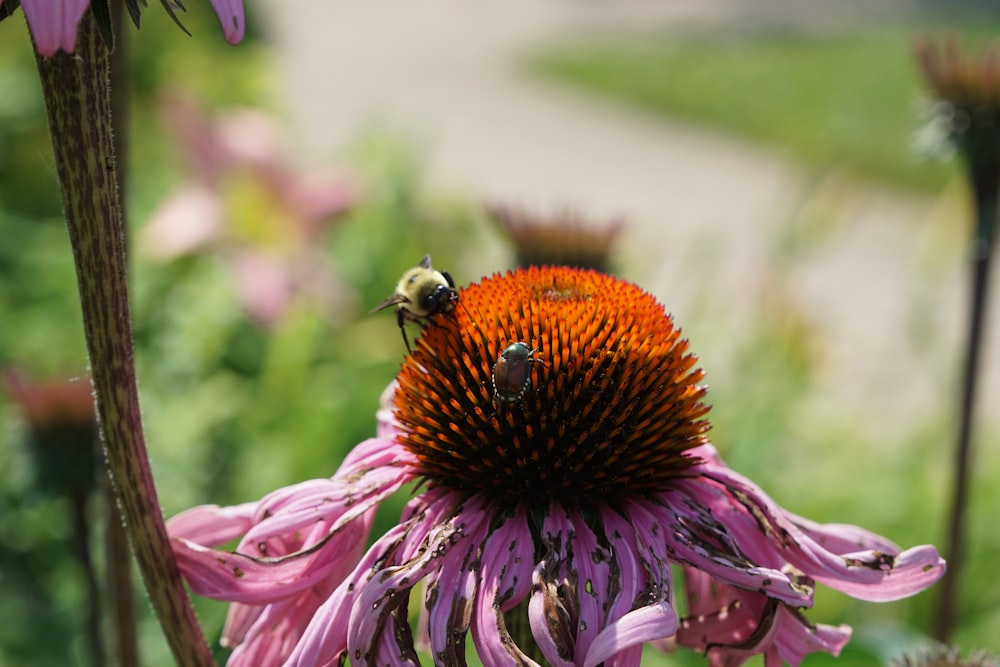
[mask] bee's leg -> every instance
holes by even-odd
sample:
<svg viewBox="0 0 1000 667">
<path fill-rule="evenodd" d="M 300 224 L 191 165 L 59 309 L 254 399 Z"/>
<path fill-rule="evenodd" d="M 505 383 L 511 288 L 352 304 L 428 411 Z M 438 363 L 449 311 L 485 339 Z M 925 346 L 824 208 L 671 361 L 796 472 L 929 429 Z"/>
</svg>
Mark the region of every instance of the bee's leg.
<svg viewBox="0 0 1000 667">
<path fill-rule="evenodd" d="M 402 308 L 397 308 L 396 312 L 397 314 L 397 323 L 402 335 L 406 347 L 409 354 L 412 354 L 412 349 L 409 343 L 405 328 L 405 323 L 404 312 Z"/>
</svg>

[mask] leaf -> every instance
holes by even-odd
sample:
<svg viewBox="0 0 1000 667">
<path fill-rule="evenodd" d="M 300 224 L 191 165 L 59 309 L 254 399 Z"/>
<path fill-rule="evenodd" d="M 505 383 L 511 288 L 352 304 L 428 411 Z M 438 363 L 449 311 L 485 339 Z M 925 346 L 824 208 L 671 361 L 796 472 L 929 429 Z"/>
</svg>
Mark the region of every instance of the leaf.
<svg viewBox="0 0 1000 667">
<path fill-rule="evenodd" d="M 91 0 L 90 5 L 91 11 L 103 40 L 109 51 L 114 51 L 115 39 L 113 25 L 109 7 L 108 0 Z"/>
<path fill-rule="evenodd" d="M 143 8 L 147 5 L 146 0 L 125 0 L 125 5 L 133 22 L 137 29 L 140 27 L 141 11 L 139 4 L 141 1 Z"/>
<path fill-rule="evenodd" d="M 161 0 L 161 3 L 169 15 L 178 27 L 188 35 L 192 35 L 180 21 L 175 12 L 175 10 L 187 11 L 186 8 L 180 0 Z"/>
</svg>

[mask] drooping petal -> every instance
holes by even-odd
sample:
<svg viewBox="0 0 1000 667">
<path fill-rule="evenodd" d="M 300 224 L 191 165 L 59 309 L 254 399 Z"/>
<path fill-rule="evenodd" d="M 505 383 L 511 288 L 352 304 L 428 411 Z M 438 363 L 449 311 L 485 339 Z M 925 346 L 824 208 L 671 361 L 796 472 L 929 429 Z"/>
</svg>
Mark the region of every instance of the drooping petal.
<svg viewBox="0 0 1000 667">
<path fill-rule="evenodd" d="M 228 667 L 257 667 L 263 665 L 279 665 L 288 657 L 319 604 L 330 594 L 327 586 L 319 585 L 301 595 L 257 609 L 255 615 L 249 615 L 243 622 L 252 618 L 252 622 L 247 628 L 238 628 L 232 611 L 244 605 L 233 605 L 223 632 L 223 645 L 236 646 L 227 663 Z"/>
<path fill-rule="evenodd" d="M 811 606 L 814 588 L 795 574 L 783 572 L 780 568 L 782 564 L 773 556 L 763 561 L 754 559 L 732 543 L 728 524 L 716 519 L 713 511 L 703 504 L 684 501 L 678 494 L 685 480 L 680 480 L 677 488 L 663 494 L 664 504 L 674 510 L 673 514 L 652 512 L 662 520 L 662 538 L 671 547 L 672 561 L 704 571 L 720 580 L 749 590 L 767 590 L 768 595 L 797 606 Z M 699 481 L 692 481 L 691 486 L 696 493 L 703 484 Z M 634 513 L 641 512 L 637 503 Z"/>
<path fill-rule="evenodd" d="M 580 664 L 586 660 L 592 644 L 605 625 L 607 620 L 606 613 L 609 601 L 615 597 L 610 587 L 619 585 L 618 581 L 613 581 L 612 564 L 614 557 L 609 548 L 599 545 L 598 537 L 575 510 L 569 516 L 573 527 L 572 538 L 572 560 L 567 564 L 576 583 L 577 609 L 577 617 L 575 637 L 574 662 Z"/>
<path fill-rule="evenodd" d="M 405 624 L 406 606 L 410 589 L 438 570 L 451 556 L 464 557 L 471 542 L 465 538 L 480 531 L 479 525 L 489 518 L 476 505 L 464 506 L 459 498 L 446 491 L 430 490 L 410 502 L 400 523 L 370 547 L 354 570 L 318 609 L 288 661 L 288 665 L 302 667 L 330 662 L 346 651 L 357 660 L 378 657 L 380 664 L 408 664 L 414 654 L 411 633 Z M 437 602 L 448 606 L 456 592 L 441 590 L 441 595 L 427 605 Z M 394 649 L 386 653 L 386 645 Z"/>
<path fill-rule="evenodd" d="M 173 537 L 180 537 L 207 547 L 215 547 L 240 537 L 245 534 L 252 524 L 252 519 L 257 503 L 246 503 L 238 506 L 224 507 L 209 505 L 196 507 L 174 516 L 166 524 L 169 534 Z"/>
<path fill-rule="evenodd" d="M 543 555 L 534 570 L 532 577 L 533 586 L 528 608 L 531 631 L 538 647 L 548 662 L 556 667 L 573 667 L 577 618 L 576 607 L 577 584 L 570 563 L 574 546 L 572 540 L 573 526 L 565 510 L 554 503 L 550 508 L 541 530 L 541 547 Z"/>
<path fill-rule="evenodd" d="M 182 515 L 172 524 L 178 532 L 172 534 L 174 550 L 182 572 L 196 593 L 230 601 L 252 604 L 273 603 L 306 590 L 357 560 L 356 543 L 366 541 L 372 509 L 409 479 L 402 469 L 390 466 L 371 468 L 357 467 L 360 462 L 381 460 L 397 449 L 391 438 L 375 438 L 359 445 L 333 479 L 308 481 L 271 493 L 254 506 L 252 522 L 235 552 L 216 551 L 194 539 L 207 534 L 215 540 L 216 536 L 203 526 L 203 519 L 213 513 L 224 515 L 224 510 L 203 508 L 193 515 Z M 220 536 L 231 537 L 236 528 L 232 521 L 244 521 L 249 509 L 242 505 L 235 520 L 226 520 L 218 530 Z M 353 483 L 347 483 L 340 474 L 348 475 Z"/>
<path fill-rule="evenodd" d="M 480 519 L 463 525 L 463 543 L 454 545 L 442 559 L 441 564 L 426 578 L 427 622 L 431 653 L 439 663 L 457 665 L 465 663 L 466 638 L 470 626 L 480 577 L 481 551 L 486 539 L 488 524 L 487 516 L 482 508 L 473 503 L 467 503 L 462 514 Z"/>
<path fill-rule="evenodd" d="M 75 48 L 78 26 L 84 12 L 90 4 L 90 0 L 21 0 L 21 5 L 27 19 L 38 53 L 47 57 L 53 56 L 60 49 L 71 54 Z"/>
<path fill-rule="evenodd" d="M 712 667 L 736 667 L 757 654 L 772 652 L 778 657 L 778 665 L 783 661 L 791 665 L 798 665 L 807 653 L 822 651 L 837 655 L 850 638 L 850 627 L 809 624 L 800 612 L 777 600 L 767 598 L 765 594 L 729 586 L 694 568 L 684 568 L 684 578 L 689 604 L 689 616 L 682 620 L 676 636 L 677 643 L 682 646 L 707 653 Z"/>
<path fill-rule="evenodd" d="M 395 609 L 401 591 L 407 590 L 429 575 L 440 573 L 452 559 L 463 559 L 467 552 L 471 537 L 481 536 L 482 525 L 490 520 L 477 502 L 471 500 L 463 507 L 451 493 L 436 493 L 432 491 L 424 495 L 437 496 L 428 508 L 428 515 L 413 523 L 424 534 L 407 536 L 397 553 L 384 561 L 384 566 L 378 568 L 359 593 L 351 611 L 348 653 L 366 660 L 376 652 L 383 639 L 391 639 L 392 635 L 382 636 L 389 613 Z M 462 594 L 463 590 L 447 590 L 443 585 L 436 589 L 436 596 L 429 587 L 427 605 L 431 609 L 442 604 L 446 609 L 465 608 L 465 604 L 456 603 L 455 597 Z"/>
<path fill-rule="evenodd" d="M 211 0 L 211 3 L 217 14 L 225 35 L 227 41 L 232 44 L 236 44 L 240 42 L 244 36 L 245 26 L 245 22 L 244 9 L 242 0 Z"/>
<path fill-rule="evenodd" d="M 518 511 L 493 533 L 487 540 L 483 548 L 482 567 L 482 580 L 479 587 L 472 627 L 472 632 L 478 655 L 484 664 L 500 667 L 519 667 L 536 664 L 523 653 L 513 640 L 506 626 L 504 613 L 513 609 L 530 593 L 534 553 L 534 545 L 524 511 Z"/>
<path fill-rule="evenodd" d="M 244 554 L 216 551 L 182 538 L 173 538 L 172 542 L 181 572 L 195 593 L 216 599 L 255 604 L 274 602 L 299 593 L 319 583 L 350 558 L 353 545 L 367 537 L 367 525 L 360 521 L 348 523 L 317 547 L 291 555 L 272 559 L 251 557 Z"/>
<path fill-rule="evenodd" d="M 725 525 L 735 542 L 756 561 L 764 560 L 753 553 L 770 545 L 776 555 L 814 580 L 860 599 L 875 601 L 889 601 L 906 597 L 926 588 L 944 575 L 945 563 L 933 546 L 920 546 L 906 551 L 874 549 L 842 553 L 830 551 L 797 526 L 785 512 L 758 487 L 747 479 L 722 466 L 706 465 L 699 470 L 700 476 L 696 483 L 682 484 L 712 508 L 714 516 Z M 834 546 L 844 543 L 845 528 L 835 527 L 825 532 Z M 725 507 L 717 498 L 709 500 L 713 481 L 720 485 L 719 492 L 726 498 Z M 877 542 L 879 547 L 895 547 L 887 541 L 864 538 L 863 543 Z M 818 525 L 808 527 L 813 534 L 824 533 Z M 862 531 L 848 531 L 855 537 L 862 536 Z"/>
<path fill-rule="evenodd" d="M 318 608 L 286 663 L 287 667 L 304 667 L 324 664 L 336 660 L 338 656 L 347 650 L 348 624 L 351 611 L 357 592 L 383 557 L 386 545 L 398 544 L 412 527 L 407 524 L 399 524 L 384 535 L 367 551 L 353 571 Z"/>
<path fill-rule="evenodd" d="M 614 624 L 602 630 L 593 643 L 583 663 L 584 667 L 595 667 L 617 654 L 631 647 L 640 647 L 644 643 L 652 639 L 667 637 L 673 634 L 677 627 L 677 616 L 671 605 L 665 601 L 654 605 L 647 605 L 631 612 Z"/>
</svg>

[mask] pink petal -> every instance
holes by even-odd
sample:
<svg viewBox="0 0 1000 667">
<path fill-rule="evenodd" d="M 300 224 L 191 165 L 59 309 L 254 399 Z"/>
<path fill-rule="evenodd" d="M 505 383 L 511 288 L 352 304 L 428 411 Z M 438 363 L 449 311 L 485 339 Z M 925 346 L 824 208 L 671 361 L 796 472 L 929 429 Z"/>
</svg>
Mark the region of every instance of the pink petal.
<svg viewBox="0 0 1000 667">
<path fill-rule="evenodd" d="M 211 3 L 217 14 L 224 32 L 227 41 L 231 44 L 236 44 L 240 42 L 244 36 L 245 24 L 244 10 L 242 0 L 211 0 Z"/>
<path fill-rule="evenodd" d="M 470 625 L 479 582 L 476 554 L 485 542 L 489 522 L 482 521 L 463 527 L 463 544 L 456 544 L 442 560 L 438 568 L 427 577 L 425 599 L 434 601 L 427 610 L 427 625 L 432 655 L 447 664 L 460 664 L 465 658 L 465 639 Z M 484 512 L 480 509 L 475 512 L 485 518 Z"/>
<path fill-rule="evenodd" d="M 503 620 L 503 613 L 517 606 L 530 593 L 532 564 L 534 556 L 533 542 L 523 509 L 509 519 L 488 538 L 483 549 L 481 573 L 483 578 L 479 588 L 472 628 L 473 637 L 480 660 L 485 664 L 497 667 L 515 667 L 532 663 L 513 642 Z"/>
<path fill-rule="evenodd" d="M 370 547 L 354 570 L 317 610 L 286 665 L 301 667 L 326 664 L 347 650 L 364 654 L 374 651 L 381 658 L 386 647 L 396 647 L 395 639 L 391 635 L 395 622 L 393 612 L 409 595 L 409 590 L 437 568 L 452 546 L 457 544 L 460 551 L 467 542 L 459 534 L 466 528 L 456 510 L 461 514 L 461 503 L 447 491 L 429 490 L 409 503 L 404 513 L 404 520 L 380 538 Z M 385 620 L 385 632 L 375 637 L 377 621 Z M 401 658 L 398 647 L 394 658 L 379 664 L 397 664 Z"/>
<path fill-rule="evenodd" d="M 409 529 L 406 525 L 397 525 L 380 538 L 365 554 L 354 570 L 318 608 L 286 663 L 287 667 L 303 667 L 324 664 L 336 659 L 347 647 L 349 617 L 361 585 L 370 575 L 383 555 L 383 545 L 395 543 L 404 537 Z"/>
<path fill-rule="evenodd" d="M 26 17 L 39 54 L 52 57 L 60 48 L 69 54 L 74 52 L 78 25 L 84 12 L 90 4 L 90 0 L 21 0 L 21 5 Z"/>
<path fill-rule="evenodd" d="M 926 545 L 898 553 L 892 543 L 859 529 L 847 530 L 840 525 L 825 530 L 817 524 L 806 525 L 809 532 L 802 531 L 787 513 L 751 481 L 726 468 L 709 464 L 700 467 L 700 477 L 693 481 L 685 480 L 678 484 L 713 510 L 719 521 L 724 523 L 739 546 L 753 561 L 768 562 L 762 555 L 768 550 L 789 563 L 812 579 L 857 598 L 872 601 L 889 601 L 909 596 L 926 588 L 943 576 L 945 564 L 934 547 Z M 873 544 L 881 548 L 845 553 L 831 552 L 809 534 L 827 537 L 829 545 L 838 546 L 853 543 L 847 537 L 858 539 L 866 546 Z M 725 506 L 705 495 L 712 493 L 710 479 L 718 482 L 723 495 L 729 498 Z"/>
<path fill-rule="evenodd" d="M 661 602 L 660 604 L 644 606 L 627 614 L 620 620 L 600 632 L 587 653 L 584 667 L 594 667 L 630 647 L 639 646 L 647 641 L 668 637 L 676 632 L 678 620 L 675 612 L 669 603 Z"/>
<path fill-rule="evenodd" d="M 697 570 L 685 568 L 685 584 L 691 603 L 690 615 L 682 621 L 676 636 L 678 645 L 707 653 L 712 667 L 736 667 L 760 652 L 769 654 L 766 663 L 798 665 L 806 654 L 821 651 L 837 655 L 850 638 L 850 628 L 843 626 L 812 625 L 796 610 L 759 592 L 740 589 L 726 585 Z"/>
<path fill-rule="evenodd" d="M 258 503 L 246 503 L 246 504 L 225 508 L 213 505 L 195 507 L 171 518 L 166 524 L 168 532 L 172 537 L 180 537 L 205 546 L 214 547 L 238 538 L 245 534 L 252 524 L 252 515 Z"/>
<path fill-rule="evenodd" d="M 532 574 L 532 592 L 528 606 L 529 622 L 532 634 L 539 649 L 550 664 L 556 667 L 574 667 L 572 654 L 576 628 L 570 625 L 572 621 L 562 603 L 559 592 L 562 584 L 570 574 L 568 563 L 571 559 L 568 553 L 572 549 L 571 536 L 574 527 L 562 506 L 552 504 L 541 528 L 541 543 L 535 546 L 542 549 L 545 555 L 536 565 Z"/>
<path fill-rule="evenodd" d="M 379 645 L 395 646 L 392 634 L 377 634 L 377 630 L 389 631 L 390 623 L 383 623 L 402 600 L 401 593 L 410 589 L 420 580 L 431 574 L 437 575 L 454 559 L 463 559 L 469 548 L 478 547 L 474 538 L 478 536 L 482 541 L 482 533 L 490 518 L 472 498 L 462 507 L 450 493 L 428 493 L 438 496 L 435 503 L 429 507 L 427 517 L 419 516 L 413 525 L 418 532 L 409 535 L 397 553 L 393 553 L 386 566 L 378 568 L 359 593 L 351 611 L 347 646 L 349 654 L 367 656 L 378 650 Z M 432 611 L 435 604 L 453 608 L 461 591 L 447 588 L 455 581 L 449 581 L 440 586 L 436 598 L 428 603 Z"/>
<path fill-rule="evenodd" d="M 611 564 L 617 555 L 620 560 L 632 560 L 620 554 L 613 554 L 610 550 L 599 545 L 597 537 L 576 510 L 570 516 L 574 528 L 570 538 L 573 557 L 568 566 L 576 583 L 579 620 L 575 635 L 575 645 L 574 660 L 578 663 L 583 661 L 594 641 L 606 624 L 606 613 L 609 601 L 614 596 L 614 589 L 621 583 L 612 575 Z"/>
<path fill-rule="evenodd" d="M 181 538 L 173 538 L 172 543 L 181 571 L 193 591 L 197 594 L 217 599 L 254 604 L 271 603 L 296 594 L 321 582 L 351 557 L 353 547 L 367 538 L 367 525 L 361 521 L 345 525 L 337 534 L 333 535 L 320 547 L 304 553 L 277 559 L 260 559 L 237 553 L 215 551 Z"/>
</svg>

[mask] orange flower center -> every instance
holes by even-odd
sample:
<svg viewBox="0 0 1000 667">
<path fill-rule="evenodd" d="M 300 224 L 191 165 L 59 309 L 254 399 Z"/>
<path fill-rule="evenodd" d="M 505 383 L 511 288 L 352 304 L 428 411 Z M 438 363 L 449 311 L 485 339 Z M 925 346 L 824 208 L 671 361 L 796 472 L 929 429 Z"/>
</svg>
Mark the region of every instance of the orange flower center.
<svg viewBox="0 0 1000 667">
<path fill-rule="evenodd" d="M 559 267 L 542 267 L 495 275 L 461 290 L 457 309 L 435 317 L 422 333 L 415 352 L 402 365 L 396 397 L 396 415 L 403 428 L 399 439 L 419 460 L 422 476 L 431 484 L 496 498 L 545 504 L 554 499 L 579 503 L 661 489 L 696 461 L 686 451 L 703 443 L 708 428 L 702 370 L 692 368 L 697 361 L 663 307 L 651 296 L 630 283 L 595 272 Z"/>
</svg>

